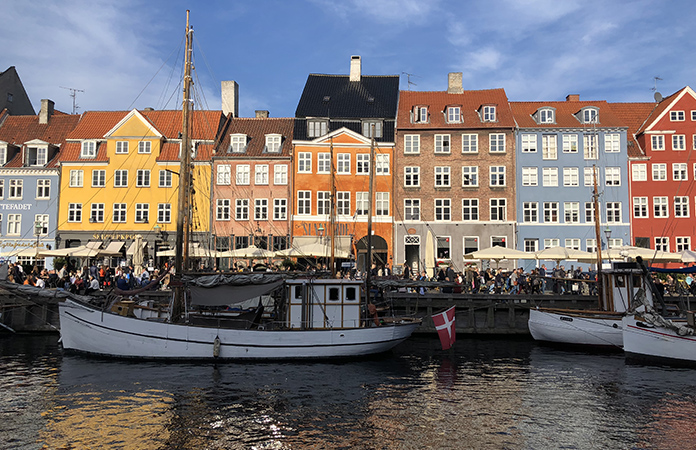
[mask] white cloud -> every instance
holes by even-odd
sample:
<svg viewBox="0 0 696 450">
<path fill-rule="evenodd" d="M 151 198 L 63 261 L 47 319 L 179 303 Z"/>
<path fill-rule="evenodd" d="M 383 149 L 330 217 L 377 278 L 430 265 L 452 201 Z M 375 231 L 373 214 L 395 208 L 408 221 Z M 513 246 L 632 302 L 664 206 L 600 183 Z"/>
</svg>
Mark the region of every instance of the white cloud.
<svg viewBox="0 0 696 450">
<path fill-rule="evenodd" d="M 310 0 L 311 2 L 332 13 L 336 14 L 344 19 L 348 19 L 355 15 L 364 15 L 379 23 L 387 23 L 407 25 L 409 23 L 420 23 L 426 20 L 430 17 L 432 12 L 438 9 L 441 0 L 430 0 L 426 1 L 418 0 Z"/>
</svg>

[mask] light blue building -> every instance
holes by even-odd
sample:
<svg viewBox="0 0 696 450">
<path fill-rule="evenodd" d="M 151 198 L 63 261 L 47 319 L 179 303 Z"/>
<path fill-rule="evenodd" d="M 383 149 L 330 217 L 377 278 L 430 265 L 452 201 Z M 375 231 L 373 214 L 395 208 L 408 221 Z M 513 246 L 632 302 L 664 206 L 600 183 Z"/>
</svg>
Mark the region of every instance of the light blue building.
<svg viewBox="0 0 696 450">
<path fill-rule="evenodd" d="M 604 101 L 579 101 L 579 95 L 569 95 L 565 101 L 549 102 L 510 102 L 517 125 L 516 134 L 516 173 L 517 249 L 533 252 L 556 246 L 561 246 L 593 252 L 597 249 L 593 194 L 595 178 L 599 195 L 600 240 L 604 249 L 630 243 L 630 215 L 627 140 L 627 128 L 612 111 L 610 105 Z"/>
</svg>

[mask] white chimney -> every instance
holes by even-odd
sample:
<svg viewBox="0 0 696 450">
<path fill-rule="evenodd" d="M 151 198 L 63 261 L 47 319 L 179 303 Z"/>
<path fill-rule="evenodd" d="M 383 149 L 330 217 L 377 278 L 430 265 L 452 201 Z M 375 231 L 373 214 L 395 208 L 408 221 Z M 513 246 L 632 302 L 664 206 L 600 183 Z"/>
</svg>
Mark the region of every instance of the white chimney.
<svg viewBox="0 0 696 450">
<path fill-rule="evenodd" d="M 41 99 L 41 109 L 39 115 L 39 124 L 47 124 L 54 111 L 54 101 L 47 99 Z"/>
<path fill-rule="evenodd" d="M 269 118 L 269 111 L 267 110 L 255 110 L 255 117 L 258 118 Z"/>
<path fill-rule="evenodd" d="M 463 93 L 463 72 L 453 72 L 448 74 L 448 88 L 447 92 L 450 93 L 459 94 Z"/>
<path fill-rule="evenodd" d="M 361 57 L 358 55 L 351 56 L 350 70 L 350 74 L 349 81 L 353 82 L 354 81 L 361 81 Z"/>
<path fill-rule="evenodd" d="M 226 116 L 231 112 L 235 118 L 239 117 L 239 85 L 234 81 L 221 81 L 222 112 Z"/>
</svg>

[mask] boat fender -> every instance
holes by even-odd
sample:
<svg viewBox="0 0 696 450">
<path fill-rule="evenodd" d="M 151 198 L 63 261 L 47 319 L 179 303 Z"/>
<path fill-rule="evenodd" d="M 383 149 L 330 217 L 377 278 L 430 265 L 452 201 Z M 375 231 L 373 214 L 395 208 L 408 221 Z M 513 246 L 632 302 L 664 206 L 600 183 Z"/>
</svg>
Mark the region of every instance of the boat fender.
<svg viewBox="0 0 696 450">
<path fill-rule="evenodd" d="M 618 328 L 619 327 L 617 323 L 615 323 L 611 326 L 614 328 Z"/>
<path fill-rule="evenodd" d="M 213 347 L 213 356 L 216 358 L 218 358 L 220 354 L 221 341 L 220 340 L 219 336 L 216 336 Z"/>
<path fill-rule="evenodd" d="M 376 306 L 374 304 L 370 303 L 369 305 L 368 303 L 368 311 L 371 316 L 372 316 L 375 326 L 379 326 L 380 324 Z"/>
</svg>

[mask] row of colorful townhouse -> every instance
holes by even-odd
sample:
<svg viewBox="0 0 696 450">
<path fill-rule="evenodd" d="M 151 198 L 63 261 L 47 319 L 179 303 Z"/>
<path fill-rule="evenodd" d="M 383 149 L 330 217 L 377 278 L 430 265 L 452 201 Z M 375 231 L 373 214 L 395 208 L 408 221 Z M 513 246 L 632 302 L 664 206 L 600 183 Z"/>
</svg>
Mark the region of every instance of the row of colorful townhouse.
<svg viewBox="0 0 696 450">
<path fill-rule="evenodd" d="M 193 203 L 190 215 L 194 243 L 202 249 L 224 251 L 253 245 L 274 250 L 305 247 L 327 238 L 333 225 L 338 255 L 353 254 L 360 269 L 366 266 L 368 217 L 372 224 L 372 253 L 378 265 L 400 265 L 407 261 L 415 270 L 431 266 L 430 259 L 464 266 L 463 254 L 496 245 L 534 251 L 558 245 L 591 251 L 596 248 L 595 213 L 601 224 L 601 246 L 631 244 L 671 251 L 689 250 L 696 233 L 689 214 L 696 200 L 692 187 L 696 179 L 696 162 L 689 157 L 696 148 L 696 94 L 688 86 L 661 101 L 641 103 L 609 103 L 605 101 L 581 101 L 578 95 L 568 95 L 564 101 L 511 102 L 503 89 L 463 90 L 462 73 L 449 73 L 447 91 L 399 91 L 399 76 L 363 76 L 360 56 L 352 56 L 349 75 L 310 74 L 293 118 L 270 118 L 267 111 L 258 111 L 255 118 L 238 117 L 239 88 L 235 82 L 222 82 L 222 110 L 193 113 Z M 149 257 L 162 256 L 174 246 L 182 114 L 176 110 L 90 111 L 77 116 L 54 111 L 52 102 L 44 99 L 39 116 L 11 116 L 5 111 L 0 118 L 0 256 L 15 255 L 30 263 L 37 247 L 67 248 L 90 244 L 115 252 L 132 253 L 135 236 L 141 234 Z M 599 211 L 595 211 L 593 200 L 595 184 L 599 192 Z M 215 262 L 225 269 L 229 260 Z"/>
</svg>

